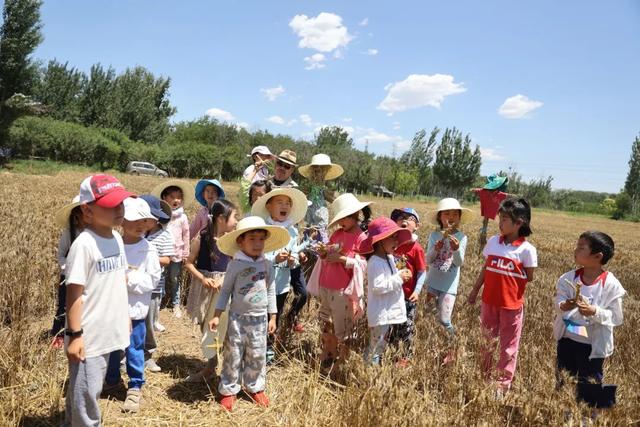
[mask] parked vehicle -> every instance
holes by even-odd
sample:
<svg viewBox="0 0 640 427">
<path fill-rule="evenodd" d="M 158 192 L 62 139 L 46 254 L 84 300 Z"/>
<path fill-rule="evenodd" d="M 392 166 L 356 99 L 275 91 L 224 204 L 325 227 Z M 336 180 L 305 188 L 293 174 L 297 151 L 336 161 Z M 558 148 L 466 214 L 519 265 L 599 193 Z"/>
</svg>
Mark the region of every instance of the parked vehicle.
<svg viewBox="0 0 640 427">
<path fill-rule="evenodd" d="M 392 198 L 395 196 L 395 193 L 391 191 L 384 186 L 378 185 L 373 185 L 372 190 L 373 194 L 379 197 Z"/>
<path fill-rule="evenodd" d="M 126 172 L 135 175 L 150 175 L 155 176 L 168 177 L 168 173 L 165 171 L 152 164 L 147 162 L 142 162 L 135 161 L 127 163 Z"/>
</svg>

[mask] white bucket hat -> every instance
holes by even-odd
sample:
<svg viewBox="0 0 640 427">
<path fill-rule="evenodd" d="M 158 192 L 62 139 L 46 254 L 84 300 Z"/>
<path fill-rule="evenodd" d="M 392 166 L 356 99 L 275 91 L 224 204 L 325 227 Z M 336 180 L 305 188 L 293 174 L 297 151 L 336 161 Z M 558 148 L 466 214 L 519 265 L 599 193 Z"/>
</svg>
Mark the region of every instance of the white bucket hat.
<svg viewBox="0 0 640 427">
<path fill-rule="evenodd" d="M 317 154 L 313 156 L 310 164 L 302 166 L 297 171 L 303 176 L 310 179 L 311 172 L 310 170 L 312 166 L 327 166 L 329 167 L 324 180 L 332 180 L 337 178 L 343 174 L 344 172 L 343 168 L 340 165 L 331 163 L 331 160 L 329 156 L 325 154 Z"/>
<path fill-rule="evenodd" d="M 471 210 L 462 207 L 457 199 L 453 198 L 444 198 L 438 202 L 436 210 L 429 213 L 428 216 L 430 222 L 436 225 L 439 225 L 437 218 L 439 212 L 447 210 L 460 210 L 461 212 L 460 224 L 465 224 L 471 222 L 475 216 Z"/>
<path fill-rule="evenodd" d="M 271 225 L 267 225 L 263 219 L 257 216 L 250 216 L 242 219 L 238 222 L 236 230 L 225 234 L 217 240 L 217 245 L 220 251 L 226 255 L 233 256 L 241 249 L 236 241 L 239 236 L 247 232 L 255 230 L 263 230 L 267 231 L 267 238 L 264 249 L 265 253 L 274 251 L 284 247 L 290 242 L 290 233 L 283 227 Z"/>
<path fill-rule="evenodd" d="M 354 214 L 363 209 L 363 208 L 372 204 L 372 202 L 361 202 L 351 193 L 345 193 L 336 198 L 330 206 L 331 221 L 329 224 L 330 227 L 334 225 L 339 220 Z"/>
<path fill-rule="evenodd" d="M 308 202 L 305 195 L 301 191 L 294 188 L 277 188 L 259 197 L 254 203 L 251 210 L 251 215 L 258 216 L 265 219 L 270 217 L 270 214 L 266 207 L 267 202 L 272 198 L 281 195 L 289 197 L 292 202 L 292 206 L 289 218 L 292 224 L 296 224 L 303 220 L 307 212 Z"/>
<path fill-rule="evenodd" d="M 273 156 L 273 155 L 269 148 L 265 146 L 262 145 L 254 147 L 251 151 L 251 154 L 248 154 L 247 157 L 251 157 L 255 154 L 260 154 L 266 156 Z"/>
<path fill-rule="evenodd" d="M 131 197 L 124 200 L 124 219 L 128 221 L 135 221 L 147 219 L 156 219 L 152 214 L 149 206 L 147 202 L 140 198 L 131 198 Z"/>
<path fill-rule="evenodd" d="M 57 211 L 55 215 L 55 223 L 59 226 L 65 228 L 69 226 L 69 217 L 74 208 L 78 207 L 82 204 L 80 201 L 80 196 L 76 195 L 72 200 L 72 202 L 64 206 Z"/>
<path fill-rule="evenodd" d="M 150 194 L 151 194 L 161 200 L 162 200 L 161 193 L 168 187 L 173 186 L 177 187 L 181 189 L 183 194 L 183 206 L 186 207 L 192 204 L 195 199 L 195 190 L 194 186 L 190 183 L 182 180 L 172 179 L 163 179 L 161 183 L 154 187 Z"/>
</svg>

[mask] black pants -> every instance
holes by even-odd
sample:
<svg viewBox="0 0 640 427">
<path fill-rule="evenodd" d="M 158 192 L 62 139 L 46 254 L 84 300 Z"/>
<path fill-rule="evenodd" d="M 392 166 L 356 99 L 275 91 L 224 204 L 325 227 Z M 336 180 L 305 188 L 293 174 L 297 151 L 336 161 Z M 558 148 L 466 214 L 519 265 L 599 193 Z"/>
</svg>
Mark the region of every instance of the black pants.
<svg viewBox="0 0 640 427">
<path fill-rule="evenodd" d="M 288 314 L 289 320 L 295 320 L 306 303 L 308 298 L 308 294 L 306 288 L 306 281 L 302 270 L 302 266 L 298 266 L 297 268 L 291 270 L 291 277 L 290 284 L 295 296 L 290 312 Z"/>
<path fill-rule="evenodd" d="M 63 336 L 64 332 L 66 317 L 66 287 L 64 284 L 59 284 L 58 288 L 57 297 L 57 301 L 56 312 L 53 320 L 53 324 L 50 332 L 51 336 Z M 60 283 L 62 283 L 65 279 L 65 277 L 61 275 L 60 278 Z"/>
</svg>

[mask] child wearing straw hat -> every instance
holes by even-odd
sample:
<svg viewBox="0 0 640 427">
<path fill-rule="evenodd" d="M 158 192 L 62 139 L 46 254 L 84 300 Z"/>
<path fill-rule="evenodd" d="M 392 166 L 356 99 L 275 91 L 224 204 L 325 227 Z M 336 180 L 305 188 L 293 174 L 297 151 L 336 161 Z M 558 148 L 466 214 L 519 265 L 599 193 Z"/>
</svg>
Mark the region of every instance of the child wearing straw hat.
<svg viewBox="0 0 640 427">
<path fill-rule="evenodd" d="M 453 309 L 455 303 L 460 277 L 460 269 L 464 261 L 467 243 L 467 236 L 459 229 L 460 225 L 469 223 L 473 218 L 472 212 L 460 205 L 459 201 L 453 198 L 446 198 L 439 201 L 436 210 L 429 213 L 429 221 L 440 229 L 432 232 L 429 237 L 426 256 L 429 267 L 427 278 L 428 288 L 428 300 L 435 300 L 439 321 L 450 334 L 454 335 L 454 328 L 451 321 Z"/>
<path fill-rule="evenodd" d="M 379 217 L 372 221 L 369 225 L 366 239 L 360 243 L 358 252 L 362 254 L 371 254 L 367 264 L 367 315 L 370 332 L 370 343 L 364 358 L 370 363 L 379 365 L 387 345 L 392 335 L 392 328 L 407 322 L 403 288 L 404 282 L 410 280 L 412 276 L 411 270 L 404 268 L 398 271 L 393 254 L 397 247 L 411 240 L 411 233 L 408 229 L 399 227 L 394 221 L 386 217 Z"/>
<path fill-rule="evenodd" d="M 64 229 L 59 238 L 57 256 L 60 272 L 57 290 L 57 301 L 56 312 L 50 334 L 53 338 L 52 347 L 58 349 L 62 349 L 64 345 L 65 310 L 66 298 L 65 278 L 66 258 L 72 243 L 75 239 L 82 231 L 84 227 L 83 217 L 80 206 L 79 195 L 74 197 L 71 203 L 64 206 L 56 213 L 55 220 L 56 224 Z"/>
<path fill-rule="evenodd" d="M 172 209 L 172 215 L 167 227 L 173 236 L 175 246 L 174 254 L 168 267 L 165 274 L 165 286 L 167 293 L 167 307 L 171 309 L 176 318 L 180 318 L 182 314 L 180 307 L 181 296 L 180 293 L 180 275 L 184 259 L 188 258 L 190 241 L 189 222 L 186 214 L 183 209 L 193 203 L 195 191 L 192 185 L 185 181 L 171 179 L 173 180 L 164 180 L 152 190 L 151 194 L 168 203 Z"/>
<path fill-rule="evenodd" d="M 211 206 L 216 200 L 225 198 L 225 193 L 222 184 L 216 179 L 200 179 L 196 185 L 195 190 L 195 198 L 201 206 L 191 223 L 189 228 L 190 234 L 190 239 L 192 240 L 208 225 L 208 217 Z"/>
<path fill-rule="evenodd" d="M 290 240 L 290 235 L 284 227 L 266 224 L 261 217 L 251 216 L 239 221 L 236 230 L 221 236 L 217 241 L 219 250 L 233 258 L 229 263 L 216 305 L 214 315 L 209 324 L 210 331 L 216 332 L 220 324 L 220 317 L 226 310 L 230 299 L 228 322 L 224 344 L 223 363 L 218 388 L 220 405 L 229 411 L 233 408 L 237 395 L 243 386 L 255 403 L 261 406 L 268 406 L 269 400 L 264 392 L 266 384 L 266 360 L 267 334 L 273 334 L 276 329 L 276 316 L 277 312 L 274 281 L 271 262 L 264 257 L 264 253 L 276 251 L 286 246 Z"/>
<path fill-rule="evenodd" d="M 344 172 L 343 168 L 337 164 L 333 164 L 329 156 L 325 154 L 317 154 L 312 157 L 311 163 L 300 167 L 299 170 L 300 175 L 310 180 L 311 187 L 309 193 L 309 199 L 311 203 L 307 212 L 305 219 L 308 226 L 317 232 L 316 239 L 321 242 L 326 243 L 328 239 L 329 211 L 327 207 L 326 182 L 340 177 Z"/>
</svg>

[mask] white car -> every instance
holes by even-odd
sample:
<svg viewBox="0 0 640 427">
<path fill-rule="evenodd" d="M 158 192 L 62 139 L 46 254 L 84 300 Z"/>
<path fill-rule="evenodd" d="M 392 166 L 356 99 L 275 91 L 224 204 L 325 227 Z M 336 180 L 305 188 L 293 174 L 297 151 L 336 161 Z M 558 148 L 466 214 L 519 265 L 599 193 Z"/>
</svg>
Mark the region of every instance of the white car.
<svg viewBox="0 0 640 427">
<path fill-rule="evenodd" d="M 142 162 L 135 161 L 127 163 L 126 172 L 135 175 L 150 175 L 155 176 L 168 177 L 168 173 L 165 171 L 152 164 L 147 162 Z"/>
</svg>

